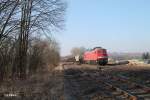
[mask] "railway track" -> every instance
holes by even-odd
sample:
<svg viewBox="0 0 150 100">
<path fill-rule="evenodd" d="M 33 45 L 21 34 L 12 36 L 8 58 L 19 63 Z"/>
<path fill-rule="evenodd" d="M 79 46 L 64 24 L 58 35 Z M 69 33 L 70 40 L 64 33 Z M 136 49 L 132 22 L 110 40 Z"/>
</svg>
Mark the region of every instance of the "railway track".
<svg viewBox="0 0 150 100">
<path fill-rule="evenodd" d="M 122 76 L 112 76 L 108 74 L 104 73 L 100 73 L 97 71 L 92 71 L 92 72 L 79 69 L 73 70 L 75 69 L 70 69 L 65 71 L 65 78 L 70 85 L 71 89 L 69 90 L 72 92 L 71 94 L 73 98 L 77 98 L 74 100 L 150 100 L 150 88 L 136 83 L 130 81 Z"/>
</svg>

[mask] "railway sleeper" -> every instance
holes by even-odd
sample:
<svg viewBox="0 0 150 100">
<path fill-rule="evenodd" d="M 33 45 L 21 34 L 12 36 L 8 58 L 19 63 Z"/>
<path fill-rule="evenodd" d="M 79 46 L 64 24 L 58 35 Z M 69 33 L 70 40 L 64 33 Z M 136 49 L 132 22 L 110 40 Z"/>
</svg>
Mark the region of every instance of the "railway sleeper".
<svg viewBox="0 0 150 100">
<path fill-rule="evenodd" d="M 150 87 L 144 86 L 143 85 L 138 83 L 138 84 L 134 82 L 129 81 L 129 78 L 126 78 L 125 76 L 119 75 L 121 76 L 117 76 L 119 77 L 121 81 L 128 82 L 134 85 L 136 86 L 134 87 L 141 88 L 142 88 L 149 93 L 150 93 Z"/>
<path fill-rule="evenodd" d="M 144 96 L 140 96 L 137 94 L 135 93 L 138 91 L 140 91 L 142 95 L 142 93 L 147 93 L 143 91 L 144 92 L 142 92 L 141 88 L 140 90 L 138 88 L 138 90 L 135 88 L 134 87 L 134 92 L 132 92 L 133 90 L 124 90 L 115 86 L 114 87 L 114 83 L 113 85 L 110 83 L 103 82 L 103 83 L 108 85 L 110 88 L 110 89 L 115 90 L 117 91 L 116 94 L 117 94 L 118 91 L 118 96 L 117 99 L 119 97 L 120 98 L 121 97 L 128 98 L 128 100 L 144 100 L 145 97 Z M 122 96 L 123 95 L 125 96 Z M 144 97 L 144 98 L 143 99 L 143 97 Z M 140 93 L 139 93 L 139 94 L 140 94 Z M 116 95 L 116 96 L 117 96 L 117 95 Z"/>
<path fill-rule="evenodd" d="M 140 97 L 145 99 L 143 100 L 150 100 L 150 94 L 141 94 L 137 96 L 139 96 Z"/>
<path fill-rule="evenodd" d="M 137 97 L 131 94 L 126 91 L 119 88 L 109 83 L 107 83 L 103 81 L 98 81 L 101 82 L 106 85 L 106 87 L 105 85 L 106 89 L 110 89 L 114 91 L 118 92 L 118 95 L 113 95 L 118 98 L 120 98 L 121 97 L 125 99 L 126 98 L 128 98 L 130 100 L 137 100 Z M 107 87 L 108 85 L 109 87 L 110 88 Z M 118 96 L 119 97 L 117 97 L 117 96 Z"/>
<path fill-rule="evenodd" d="M 129 100 L 137 100 L 139 98 L 137 96 L 133 95 L 130 93 L 126 91 L 112 85 L 108 83 L 103 82 L 105 83 L 104 84 L 108 85 L 108 86 L 117 91 L 121 92 L 126 96 L 129 98 L 131 99 Z"/>
<path fill-rule="evenodd" d="M 150 93 L 150 88 L 142 85 L 140 84 L 139 84 L 132 82 L 128 81 L 130 80 L 118 78 L 112 78 L 116 80 L 116 82 L 114 81 L 108 81 L 109 83 L 121 88 L 126 90 L 130 90 L 139 89 L 143 90 L 147 93 Z M 126 83 L 121 83 L 121 82 L 125 82 Z M 120 83 L 117 82 L 120 81 Z"/>
</svg>

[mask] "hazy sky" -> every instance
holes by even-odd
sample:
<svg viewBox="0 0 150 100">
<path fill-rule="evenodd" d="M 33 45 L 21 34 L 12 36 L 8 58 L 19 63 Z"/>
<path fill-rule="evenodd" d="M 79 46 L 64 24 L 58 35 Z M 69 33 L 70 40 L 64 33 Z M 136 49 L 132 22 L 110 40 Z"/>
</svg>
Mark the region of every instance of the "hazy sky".
<svg viewBox="0 0 150 100">
<path fill-rule="evenodd" d="M 150 0 L 68 0 L 68 7 L 66 15 L 66 25 L 65 29 L 63 33 L 59 33 L 56 37 L 60 44 L 61 48 L 61 55 L 65 55 L 69 54 L 72 47 L 78 47 L 83 46 L 87 48 L 92 48 L 95 46 L 101 46 L 107 49 L 111 52 L 141 52 L 150 51 Z"/>
</svg>

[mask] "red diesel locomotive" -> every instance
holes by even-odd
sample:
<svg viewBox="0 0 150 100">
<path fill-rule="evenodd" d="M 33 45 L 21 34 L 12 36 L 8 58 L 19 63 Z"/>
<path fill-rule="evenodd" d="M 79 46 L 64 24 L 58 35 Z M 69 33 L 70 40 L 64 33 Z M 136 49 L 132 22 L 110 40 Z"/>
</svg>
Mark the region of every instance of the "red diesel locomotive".
<svg viewBox="0 0 150 100">
<path fill-rule="evenodd" d="M 86 51 L 83 56 L 83 61 L 84 63 L 93 64 L 106 65 L 108 62 L 108 57 L 106 49 L 100 47 L 96 47 L 90 51 Z"/>
</svg>

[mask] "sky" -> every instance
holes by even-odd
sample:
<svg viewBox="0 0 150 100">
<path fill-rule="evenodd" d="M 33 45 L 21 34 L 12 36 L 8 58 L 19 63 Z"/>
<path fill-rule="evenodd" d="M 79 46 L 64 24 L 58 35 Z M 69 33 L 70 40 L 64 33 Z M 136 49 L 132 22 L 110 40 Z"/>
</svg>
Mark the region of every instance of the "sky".
<svg viewBox="0 0 150 100">
<path fill-rule="evenodd" d="M 86 48 L 92 48 L 96 46 L 100 46 L 107 49 L 110 52 L 145 52 L 150 51 L 150 0 L 68 0 L 68 6 L 66 14 L 66 20 L 65 25 L 66 23 L 65 29 L 60 33 L 56 35 L 56 37 L 59 42 L 61 49 L 61 55 L 63 56 L 68 55 L 70 54 L 70 50 L 74 47 L 80 47 L 82 46 Z"/>
</svg>

